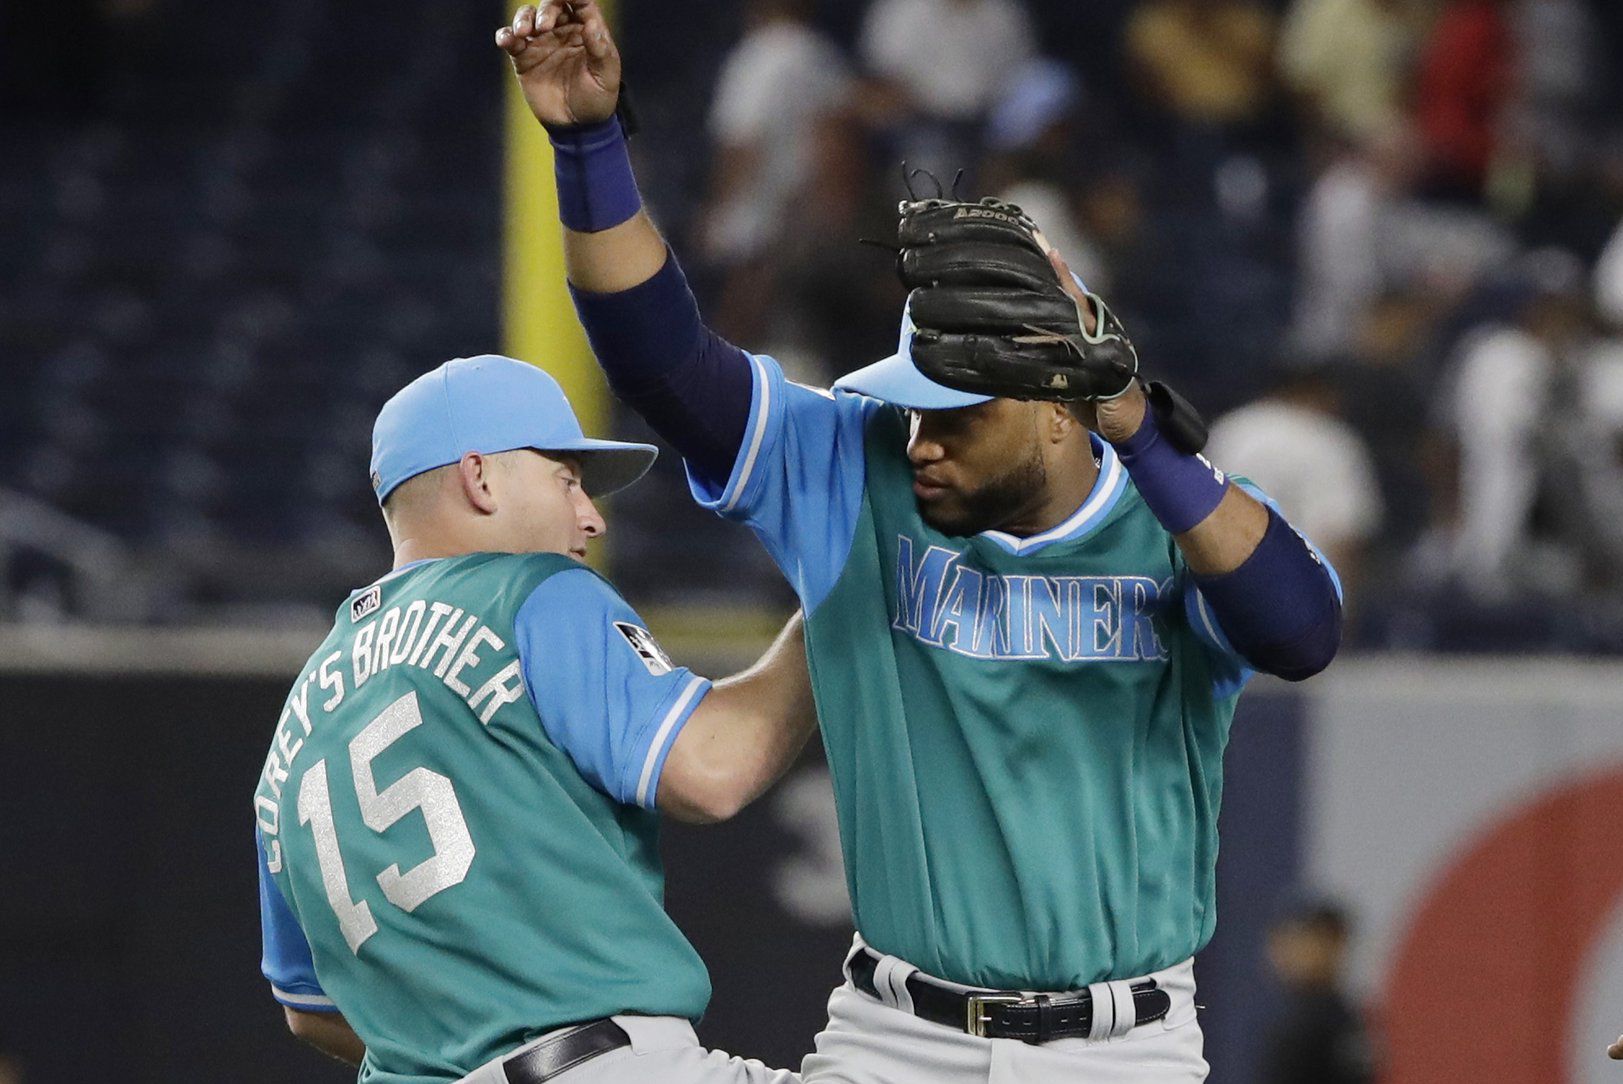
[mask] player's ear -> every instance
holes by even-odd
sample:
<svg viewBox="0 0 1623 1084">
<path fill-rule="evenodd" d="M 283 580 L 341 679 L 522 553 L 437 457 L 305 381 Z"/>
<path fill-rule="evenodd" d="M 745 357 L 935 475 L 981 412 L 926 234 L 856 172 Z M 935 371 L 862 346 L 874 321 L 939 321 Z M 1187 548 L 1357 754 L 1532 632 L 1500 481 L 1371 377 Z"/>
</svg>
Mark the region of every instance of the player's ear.
<svg viewBox="0 0 1623 1084">
<path fill-rule="evenodd" d="M 1082 426 L 1082 421 L 1073 409 L 1071 404 L 1054 402 L 1039 402 L 1039 431 L 1048 443 L 1055 444 L 1063 442 Z"/>
<path fill-rule="evenodd" d="M 498 468 L 495 459 L 475 452 L 465 453 L 457 465 L 457 476 L 462 495 L 472 509 L 483 514 L 492 514 L 498 509 L 496 495 L 492 487 L 492 475 Z"/>
</svg>

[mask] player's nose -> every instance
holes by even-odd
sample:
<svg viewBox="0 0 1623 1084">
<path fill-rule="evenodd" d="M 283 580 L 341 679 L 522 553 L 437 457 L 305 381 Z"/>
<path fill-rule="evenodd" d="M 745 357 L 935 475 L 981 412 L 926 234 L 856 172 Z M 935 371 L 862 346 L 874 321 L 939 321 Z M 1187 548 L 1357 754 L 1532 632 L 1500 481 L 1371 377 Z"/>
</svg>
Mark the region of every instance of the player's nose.
<svg viewBox="0 0 1623 1084">
<path fill-rule="evenodd" d="M 905 451 L 911 465 L 916 468 L 940 461 L 945 457 L 945 449 L 940 440 L 934 437 L 926 426 L 920 423 L 916 414 Z"/>
<path fill-rule="evenodd" d="M 581 530 L 590 538 L 600 537 L 606 533 L 606 522 L 592 500 L 582 492 L 578 497 L 577 510 L 578 523 Z"/>
</svg>

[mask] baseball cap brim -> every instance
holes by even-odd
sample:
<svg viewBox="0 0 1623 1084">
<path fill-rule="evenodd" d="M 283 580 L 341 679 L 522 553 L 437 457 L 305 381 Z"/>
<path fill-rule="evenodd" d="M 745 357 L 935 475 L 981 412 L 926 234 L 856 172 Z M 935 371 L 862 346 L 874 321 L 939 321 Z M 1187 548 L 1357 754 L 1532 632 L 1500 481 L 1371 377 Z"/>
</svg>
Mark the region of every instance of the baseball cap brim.
<svg viewBox="0 0 1623 1084">
<path fill-rule="evenodd" d="M 834 384 L 835 389 L 851 391 L 908 409 L 929 410 L 956 409 L 988 402 L 993 397 L 959 391 L 934 382 L 917 369 L 911 357 L 911 343 L 915 328 L 909 308 L 904 309 L 898 353 L 848 374 Z"/>
<path fill-rule="evenodd" d="M 992 397 L 963 392 L 934 383 L 917 370 L 910 357 L 897 354 L 842 377 L 833 385 L 837 389 L 853 391 L 903 408 L 925 410 L 955 409 L 987 402 Z"/>
<path fill-rule="evenodd" d="M 580 461 L 582 485 L 588 495 L 594 499 L 606 496 L 630 486 L 646 474 L 657 457 L 659 451 L 652 445 L 587 438 L 583 438 L 564 447 L 537 449 L 545 454 L 569 454 Z"/>
</svg>

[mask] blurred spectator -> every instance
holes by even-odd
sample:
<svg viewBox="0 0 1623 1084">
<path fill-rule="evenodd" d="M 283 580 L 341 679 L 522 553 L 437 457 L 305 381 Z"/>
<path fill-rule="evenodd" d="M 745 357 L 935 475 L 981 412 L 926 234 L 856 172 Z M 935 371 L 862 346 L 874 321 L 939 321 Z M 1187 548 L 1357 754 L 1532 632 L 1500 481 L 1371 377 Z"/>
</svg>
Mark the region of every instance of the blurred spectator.
<svg viewBox="0 0 1623 1084">
<path fill-rule="evenodd" d="M 1475 201 L 1481 198 L 1487 174 L 1499 148 L 1504 107 L 1508 101 L 1515 60 L 1506 9 L 1510 0 L 1448 0 L 1434 25 L 1419 63 L 1415 117 L 1429 160 L 1431 188 L 1438 195 Z"/>
<path fill-rule="evenodd" d="M 1451 303 L 1463 298 L 1485 276 L 1504 266 L 1515 254 L 1515 242 L 1506 229 L 1479 208 L 1420 200 L 1415 193 L 1426 162 L 1410 130 L 1400 127 L 1352 144 L 1328 139 L 1321 143 L 1326 159 L 1302 207 L 1297 231 L 1298 277 L 1292 335 L 1293 347 L 1311 359 L 1352 353 L 1358 334 L 1357 321 L 1376 299 L 1392 288 L 1421 289 Z"/>
<path fill-rule="evenodd" d="M 1431 403 L 1438 320 L 1447 303 L 1431 292 L 1394 289 L 1382 295 L 1360 319 L 1360 328 L 1349 363 L 1340 382 L 1345 418 L 1359 434 L 1371 454 L 1383 501 L 1382 528 L 1359 601 L 1369 603 L 1364 612 L 1376 610 L 1391 591 L 1393 573 L 1400 565 L 1399 554 L 1422 536 L 1432 515 L 1434 487 L 1428 483 L 1428 474 L 1452 466 L 1427 427 L 1435 411 Z"/>
<path fill-rule="evenodd" d="M 1577 592 L 1594 555 L 1588 548 L 1603 541 L 1580 527 L 1594 518 L 1590 501 L 1604 497 L 1606 475 L 1617 471 L 1615 439 L 1602 436 L 1609 424 L 1599 413 L 1610 400 L 1590 398 L 1612 384 L 1605 368 L 1616 355 L 1594 339 L 1580 263 L 1565 252 L 1541 252 L 1528 256 L 1524 273 L 1531 283 L 1507 323 L 1484 328 L 1463 344 L 1448 401 L 1449 418 L 1458 449 L 1458 513 L 1450 538 L 1448 563 L 1468 589 L 1481 598 L 1505 597 L 1529 586 L 1551 592 Z M 1538 516 L 1541 490 L 1548 494 L 1548 507 Z M 1573 483 L 1586 475 L 1595 483 L 1587 488 Z M 1615 523 L 1598 533 L 1615 535 Z"/>
<path fill-rule="evenodd" d="M 1253 0 L 1150 0 L 1135 10 L 1126 30 L 1126 56 L 1142 82 L 1147 96 L 1175 119 L 1195 126 L 1223 128 L 1259 121 L 1270 100 L 1274 25 L 1268 9 Z"/>
<path fill-rule="evenodd" d="M 1286 516 L 1318 545 L 1339 573 L 1349 601 L 1355 598 L 1366 551 L 1382 520 L 1382 501 L 1369 448 L 1344 417 L 1340 391 L 1330 374 L 1321 368 L 1285 370 L 1267 395 L 1220 418 L 1211 428 L 1207 454 L 1226 471 L 1249 477 L 1279 503 Z"/>
<path fill-rule="evenodd" d="M 1342 974 L 1351 927 L 1343 908 L 1328 902 L 1306 905 L 1285 916 L 1269 933 L 1268 956 L 1273 972 L 1286 991 L 1286 1008 L 1268 1037 L 1258 1084 L 1369 1084 L 1376 1078 L 1376 1058 L 1360 1013 L 1342 991 Z"/>
<path fill-rule="evenodd" d="M 1623 461 L 1623 341 L 1616 328 L 1595 328 L 1593 336 L 1578 350 L 1575 369 L 1557 375 L 1555 394 L 1571 400 L 1577 407 L 1555 430 L 1550 443 L 1550 461 L 1546 474 L 1546 488 L 1567 499 L 1556 501 L 1552 519 L 1577 548 L 1587 597 L 1613 602 L 1623 601 Z M 1583 308 L 1581 295 L 1573 297 L 1575 307 Z"/>
<path fill-rule="evenodd" d="M 1618 224 L 1600 257 L 1595 270 L 1595 304 L 1600 317 L 1616 329 L 1623 329 L 1623 223 Z"/>
<path fill-rule="evenodd" d="M 862 57 L 873 74 L 896 82 L 909 96 L 913 107 L 924 116 L 954 121 L 976 121 L 994 105 L 1008 74 L 1034 53 L 1034 32 L 1025 6 L 1017 0 L 877 0 L 869 11 L 861 36 Z"/>
<path fill-rule="evenodd" d="M 1418 157 L 1402 129 L 1391 128 L 1350 146 L 1327 140 L 1326 146 L 1335 148 L 1312 187 L 1302 209 L 1298 227 L 1298 284 L 1293 339 L 1296 348 L 1309 357 L 1317 358 L 1347 353 L 1352 348 L 1360 320 L 1391 277 L 1389 234 L 1394 203 L 1403 198 L 1416 174 Z"/>
<path fill-rule="evenodd" d="M 906 299 L 889 260 L 881 259 L 873 249 L 860 247 L 858 239 L 894 236 L 896 203 L 902 189 L 892 170 L 883 171 L 890 187 L 875 183 L 867 158 L 866 132 L 858 125 L 832 117 L 818 129 L 811 175 L 773 266 L 781 280 L 770 347 L 793 379 L 819 386 L 894 349 L 898 318 Z"/>
<path fill-rule="evenodd" d="M 1517 0 L 1510 14 L 1510 24 L 1516 44 L 1513 102 L 1506 122 L 1507 137 L 1542 170 L 1562 175 L 1571 173 L 1583 155 L 1588 107 L 1596 100 L 1598 78 L 1596 50 L 1599 34 L 1595 19 L 1583 0 Z"/>
<path fill-rule="evenodd" d="M 746 33 L 722 66 L 711 110 L 710 127 L 716 146 L 705 232 L 706 252 L 725 276 L 716 323 L 726 333 L 744 342 L 760 337 L 760 321 L 772 310 L 774 254 L 788 224 L 804 230 L 804 217 L 790 213 L 793 203 L 815 183 L 821 128 L 844 107 L 850 83 L 845 61 L 835 44 L 809 25 L 807 0 L 762 0 L 749 6 Z"/>
<path fill-rule="evenodd" d="M 1035 33 L 1022 0 L 876 0 L 868 13 L 861 32 L 860 52 L 869 72 L 900 93 L 905 122 L 900 133 L 902 157 L 950 175 L 953 169 L 966 165 L 975 148 L 976 128 L 1002 93 L 1009 74 L 1035 53 Z"/>
<path fill-rule="evenodd" d="M 985 140 L 990 156 L 984 170 L 984 185 L 999 198 L 1022 208 L 1041 228 L 1048 240 L 1065 256 L 1070 267 L 1093 291 L 1107 292 L 1110 281 L 1098 246 L 1086 237 L 1079 223 L 1076 193 L 1086 170 L 1076 161 L 1075 149 L 1079 136 L 1075 119 L 1083 99 L 1081 84 L 1069 67 L 1056 61 L 1043 59 L 1029 62 L 1010 79 L 1008 89 L 988 119 Z"/>
<path fill-rule="evenodd" d="M 1299 97 L 1307 115 L 1333 135 L 1365 140 L 1386 136 L 1402 118 L 1408 79 L 1422 30 L 1412 0 L 1295 0 L 1287 13 L 1281 33 L 1278 64 L 1284 80 Z"/>
</svg>

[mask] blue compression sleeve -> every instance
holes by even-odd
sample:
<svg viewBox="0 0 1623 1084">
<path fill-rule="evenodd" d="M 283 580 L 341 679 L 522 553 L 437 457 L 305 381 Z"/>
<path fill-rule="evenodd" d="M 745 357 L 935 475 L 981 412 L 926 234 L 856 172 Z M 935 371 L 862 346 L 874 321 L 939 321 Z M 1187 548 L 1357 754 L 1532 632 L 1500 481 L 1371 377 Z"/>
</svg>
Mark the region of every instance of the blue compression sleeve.
<svg viewBox="0 0 1623 1084">
<path fill-rule="evenodd" d="M 626 291 L 611 294 L 591 293 L 571 286 L 571 294 L 594 351 L 617 396 L 639 414 L 696 469 L 708 477 L 724 482 L 732 471 L 750 414 L 753 378 L 747 355 L 703 325 L 697 305 L 674 254 L 668 254 L 665 265 L 651 279 Z"/>
<path fill-rule="evenodd" d="M 1211 576 L 1192 577 L 1233 647 L 1255 668 L 1295 682 L 1324 670 L 1339 647 L 1342 630 L 1342 605 L 1334 580 L 1316 553 L 1276 510 L 1268 508 L 1269 524 L 1255 551 L 1233 572 Z"/>
</svg>

